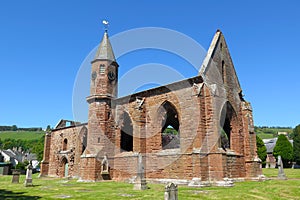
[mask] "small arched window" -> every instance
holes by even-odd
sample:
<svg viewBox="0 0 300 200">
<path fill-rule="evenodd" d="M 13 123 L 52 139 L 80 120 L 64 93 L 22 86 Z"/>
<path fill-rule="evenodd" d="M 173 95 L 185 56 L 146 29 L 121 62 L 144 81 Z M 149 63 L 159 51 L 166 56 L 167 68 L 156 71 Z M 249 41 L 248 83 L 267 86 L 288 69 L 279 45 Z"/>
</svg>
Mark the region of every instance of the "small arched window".
<svg viewBox="0 0 300 200">
<path fill-rule="evenodd" d="M 68 140 L 65 138 L 63 142 L 63 151 L 66 151 L 67 149 Z"/>
</svg>

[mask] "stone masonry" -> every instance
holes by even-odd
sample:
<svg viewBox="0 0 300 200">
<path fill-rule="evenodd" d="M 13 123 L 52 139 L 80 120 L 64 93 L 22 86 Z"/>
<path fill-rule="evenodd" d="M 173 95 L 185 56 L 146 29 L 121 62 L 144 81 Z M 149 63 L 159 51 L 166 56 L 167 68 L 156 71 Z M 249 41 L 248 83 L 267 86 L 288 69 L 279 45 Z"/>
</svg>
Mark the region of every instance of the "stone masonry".
<svg viewBox="0 0 300 200">
<path fill-rule="evenodd" d="M 118 73 L 118 66 L 106 31 L 93 61 L 91 69 L 90 94 L 87 98 L 89 108 L 88 123 L 84 124 L 73 123 L 69 126 L 60 125 L 45 137 L 44 159 L 42 162 L 41 175 L 61 177 L 76 177 L 84 181 L 95 181 L 104 180 L 101 164 L 104 159 L 109 165 L 105 173 L 110 179 L 122 181 L 134 180 L 137 171 L 139 155 L 143 158 L 144 176 L 147 180 L 178 179 L 190 180 L 195 179 L 208 182 L 221 181 L 227 178 L 255 178 L 262 174 L 257 155 L 251 104 L 245 100 L 223 34 L 218 30 L 213 39 L 198 75 L 181 81 L 140 92 L 117 99 Z"/>
</svg>

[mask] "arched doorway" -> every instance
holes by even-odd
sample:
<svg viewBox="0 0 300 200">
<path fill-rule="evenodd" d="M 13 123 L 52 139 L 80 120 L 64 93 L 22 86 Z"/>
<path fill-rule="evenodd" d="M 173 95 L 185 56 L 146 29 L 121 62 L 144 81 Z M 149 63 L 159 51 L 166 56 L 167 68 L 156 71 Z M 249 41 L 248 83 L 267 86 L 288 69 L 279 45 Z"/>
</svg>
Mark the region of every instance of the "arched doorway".
<svg viewBox="0 0 300 200">
<path fill-rule="evenodd" d="M 123 118 L 121 128 L 121 138 L 120 143 L 121 151 L 133 151 L 133 127 L 132 122 L 128 113 L 126 112 L 123 113 Z"/>
<path fill-rule="evenodd" d="M 66 157 L 63 157 L 61 162 L 62 164 L 62 176 L 64 177 L 68 177 L 69 167 L 68 161 Z"/>
<path fill-rule="evenodd" d="M 228 102 L 226 102 L 223 107 L 221 112 L 220 121 L 220 145 L 224 150 L 233 148 L 232 147 L 232 139 L 237 123 L 236 119 L 237 119 L 236 113 L 234 109 L 230 103 Z"/>
<path fill-rule="evenodd" d="M 161 122 L 161 137 L 162 149 L 171 149 L 180 148 L 180 138 L 179 127 L 180 125 L 178 117 L 178 113 L 174 105 L 167 101 L 160 106 L 159 111 L 160 118 Z"/>
</svg>

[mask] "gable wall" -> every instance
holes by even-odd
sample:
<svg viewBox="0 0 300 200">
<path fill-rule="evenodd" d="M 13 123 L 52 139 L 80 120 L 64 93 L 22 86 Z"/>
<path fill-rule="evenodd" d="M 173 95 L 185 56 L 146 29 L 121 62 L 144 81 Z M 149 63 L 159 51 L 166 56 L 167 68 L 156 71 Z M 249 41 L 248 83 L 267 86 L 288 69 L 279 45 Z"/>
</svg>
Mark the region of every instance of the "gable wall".
<svg viewBox="0 0 300 200">
<path fill-rule="evenodd" d="M 68 175 L 72 177 L 79 177 L 80 162 L 80 158 L 82 150 L 82 138 L 80 138 L 80 132 L 84 126 L 74 126 L 66 128 L 54 130 L 51 133 L 51 147 L 49 153 L 49 167 L 48 176 L 55 176 L 64 177 L 62 159 L 65 157 L 68 161 L 69 166 Z M 63 144 L 65 138 L 68 142 L 66 151 L 63 151 Z"/>
</svg>

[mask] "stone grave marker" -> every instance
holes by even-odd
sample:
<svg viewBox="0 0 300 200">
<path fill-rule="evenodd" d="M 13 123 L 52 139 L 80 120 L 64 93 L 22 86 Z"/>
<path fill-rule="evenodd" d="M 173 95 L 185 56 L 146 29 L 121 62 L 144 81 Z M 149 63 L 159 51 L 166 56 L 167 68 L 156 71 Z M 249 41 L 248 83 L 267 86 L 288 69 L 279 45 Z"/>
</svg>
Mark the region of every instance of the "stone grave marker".
<svg viewBox="0 0 300 200">
<path fill-rule="evenodd" d="M 19 183 L 20 171 L 16 170 L 13 170 L 12 175 L 12 183 Z"/>
<path fill-rule="evenodd" d="M 288 178 L 286 176 L 283 169 L 283 165 L 282 160 L 280 154 L 278 157 L 278 164 L 277 162 L 278 166 L 278 179 L 285 180 Z"/>
<path fill-rule="evenodd" d="M 26 178 L 24 183 L 25 187 L 32 186 L 33 186 L 32 181 L 32 171 L 33 167 L 31 163 L 31 161 L 27 167 L 26 174 Z"/>
<path fill-rule="evenodd" d="M 144 190 L 148 189 L 146 181 L 144 174 L 145 173 L 144 169 L 143 160 L 141 153 L 139 153 L 138 156 L 138 163 L 137 172 L 137 176 L 136 180 L 134 184 L 134 189 L 137 190 Z"/>
<path fill-rule="evenodd" d="M 178 200 L 178 190 L 177 185 L 173 183 L 170 183 L 166 185 L 165 188 L 164 200 Z"/>
</svg>

